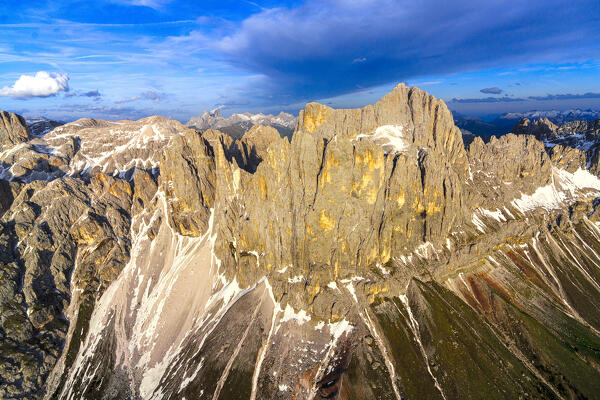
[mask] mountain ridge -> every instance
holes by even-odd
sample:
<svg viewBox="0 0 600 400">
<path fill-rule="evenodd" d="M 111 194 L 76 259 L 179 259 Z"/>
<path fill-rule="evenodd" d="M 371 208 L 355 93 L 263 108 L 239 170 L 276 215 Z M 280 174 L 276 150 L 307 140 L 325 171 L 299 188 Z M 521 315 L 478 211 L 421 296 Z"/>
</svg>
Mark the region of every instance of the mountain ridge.
<svg viewBox="0 0 600 400">
<path fill-rule="evenodd" d="M 283 112 L 277 115 L 266 114 L 236 113 L 226 118 L 222 116 L 220 107 L 215 109 L 206 111 L 199 116 L 190 118 L 186 126 L 201 130 L 214 129 L 219 129 L 230 135 L 235 139 L 241 139 L 244 134 L 254 125 L 258 125 L 271 126 L 278 130 L 281 135 L 291 137 L 294 129 L 297 122 L 297 118 L 290 114 Z"/>
<path fill-rule="evenodd" d="M 218 130 L 198 131 L 160 117 L 118 122 L 82 120 L 2 150 L 4 194 L 0 255 L 8 262 L 2 270 L 2 345 L 11 352 L 11 361 L 2 358 L 3 397 L 25 395 L 36 398 L 327 398 L 517 398 L 522 395 L 546 398 L 593 397 L 598 391 L 600 246 L 598 161 L 593 152 L 563 144 L 550 147 L 526 132 L 493 138 L 487 143 L 476 137 L 467 149 L 445 103 L 418 89 L 400 85 L 375 104 L 359 109 L 338 110 L 312 102 L 301 111 L 291 141 L 271 127 L 255 126 L 238 141 Z M 104 144 L 113 142 L 117 151 L 105 151 Z M 28 357 L 36 350 L 42 359 Z"/>
<path fill-rule="evenodd" d="M 545 118 L 554 124 L 561 125 L 571 122 L 580 121 L 593 121 L 600 118 L 600 111 L 591 109 L 584 110 L 578 109 L 571 109 L 566 111 L 550 110 L 529 111 L 520 113 L 516 112 L 505 113 L 485 120 L 478 117 L 470 116 L 466 116 L 456 113 L 454 114 L 455 120 L 455 124 L 462 129 L 470 132 L 485 139 L 486 140 L 493 135 L 498 136 L 511 132 L 514 127 L 523 119 L 528 119 L 533 121 Z"/>
</svg>

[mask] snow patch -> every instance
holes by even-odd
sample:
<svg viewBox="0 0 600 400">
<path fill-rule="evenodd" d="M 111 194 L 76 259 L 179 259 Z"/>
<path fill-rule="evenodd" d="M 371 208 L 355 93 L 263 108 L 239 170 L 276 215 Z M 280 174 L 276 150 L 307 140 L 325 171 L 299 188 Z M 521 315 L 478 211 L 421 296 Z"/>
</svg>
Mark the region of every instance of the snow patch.
<svg viewBox="0 0 600 400">
<path fill-rule="evenodd" d="M 352 282 L 351 282 L 346 285 L 345 286 L 352 296 L 357 304 L 358 302 L 355 290 L 353 285 Z"/>
<path fill-rule="evenodd" d="M 600 179 L 589 172 L 589 171 L 580 168 L 572 174 L 564 170 L 560 169 L 556 169 L 555 171 L 560 178 L 562 186 L 573 194 L 576 189 L 582 190 L 587 189 L 594 189 L 600 192 Z"/>
<path fill-rule="evenodd" d="M 496 221 L 500 222 L 504 222 L 507 220 L 506 218 L 500 209 L 496 209 L 495 211 L 488 210 L 483 208 L 478 208 L 477 211 L 479 211 L 481 214 L 496 220 Z"/>
<path fill-rule="evenodd" d="M 282 274 L 285 273 L 290 266 L 291 265 L 286 265 L 286 266 L 278 270 L 277 271 L 277 272 Z"/>
<path fill-rule="evenodd" d="M 378 263 L 377 265 L 376 263 L 377 268 L 385 275 L 389 275 L 390 273 L 390 271 L 383 266 L 384 265 Z"/>
<path fill-rule="evenodd" d="M 579 169 L 572 174 L 565 170 L 554 168 L 552 183 L 542 187 L 537 188 L 535 192 L 531 195 L 521 194 L 521 198 L 513 200 L 511 204 L 520 211 L 524 212 L 539 208 L 551 210 L 560 208 L 565 201 L 576 196 L 589 196 L 589 193 L 581 193 L 584 191 L 593 191 L 592 195 L 597 195 L 600 190 L 600 179 L 588 172 L 587 170 Z"/>
<path fill-rule="evenodd" d="M 400 125 L 384 125 L 375 129 L 375 131 L 367 134 L 361 134 L 356 137 L 356 139 L 364 138 L 368 138 L 381 146 L 385 149 L 390 147 L 395 152 L 400 152 L 405 151 L 408 147 L 403 138 L 403 127 Z"/>
<path fill-rule="evenodd" d="M 345 319 L 341 319 L 343 320 L 333 323 L 328 323 L 329 331 L 332 336 L 336 341 L 343 335 L 349 333 L 354 329 L 352 324 Z"/>
<path fill-rule="evenodd" d="M 428 241 L 427 241 L 418 246 L 415 250 L 415 253 L 421 258 L 427 258 L 430 254 L 430 250 L 431 248 L 432 254 L 435 253 L 435 249 L 432 243 Z"/>
<path fill-rule="evenodd" d="M 286 322 L 292 320 L 297 321 L 298 325 L 302 325 L 307 322 L 311 320 L 311 316 L 307 314 L 305 310 L 301 309 L 297 314 L 294 309 L 294 308 L 287 304 L 282 318 L 281 318 L 280 322 Z"/>
<path fill-rule="evenodd" d="M 288 278 L 288 283 L 299 283 L 303 281 L 304 280 L 304 276 L 302 275 L 297 275 L 292 278 Z"/>
</svg>

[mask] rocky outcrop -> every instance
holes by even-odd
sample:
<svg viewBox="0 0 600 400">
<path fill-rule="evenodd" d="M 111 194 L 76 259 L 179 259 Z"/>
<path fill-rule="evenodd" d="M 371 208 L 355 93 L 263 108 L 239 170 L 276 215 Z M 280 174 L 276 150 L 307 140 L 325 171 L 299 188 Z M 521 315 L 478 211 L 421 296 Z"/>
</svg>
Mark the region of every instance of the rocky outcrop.
<svg viewBox="0 0 600 400">
<path fill-rule="evenodd" d="M 513 129 L 513 133 L 518 134 L 529 134 L 535 136 L 538 140 L 543 141 L 547 139 L 551 138 L 557 134 L 558 127 L 553 123 L 546 118 L 541 118 L 531 121 L 526 118 L 521 120 L 517 123 Z"/>
<path fill-rule="evenodd" d="M 170 225 L 180 234 L 190 236 L 200 236 L 207 230 L 210 211 L 215 205 L 216 178 L 215 173 L 215 158 L 212 150 L 196 132 L 187 129 L 184 135 L 174 138 L 172 145 L 164 152 L 161 162 L 161 172 L 160 181 L 167 200 Z"/>
<path fill-rule="evenodd" d="M 51 131 L 55 128 L 65 124 L 62 122 L 41 117 L 35 117 L 31 118 L 27 118 L 26 121 L 30 129 L 32 136 L 42 136 Z"/>
<path fill-rule="evenodd" d="M 529 135 L 533 135 L 543 142 L 552 158 L 555 163 L 570 170 L 579 168 L 588 169 L 594 174 L 598 176 L 600 173 L 599 158 L 600 140 L 600 118 L 593 121 L 573 121 L 557 126 L 543 119 L 531 123 L 527 120 L 520 121 L 514 129 L 515 133 Z"/>
<path fill-rule="evenodd" d="M 587 136 L 598 136 L 600 133 L 600 118 L 591 121 L 581 120 L 569 122 L 559 126 L 556 132 L 560 135 L 566 135 L 575 134 L 573 135 L 583 134 Z"/>
<path fill-rule="evenodd" d="M 542 118 L 531 121 L 525 118 L 519 121 L 512 130 L 516 134 L 526 134 L 533 135 L 539 140 L 552 142 L 559 141 L 563 141 L 571 139 L 573 145 L 581 144 L 583 135 L 586 140 L 591 140 L 597 137 L 600 133 L 600 118 L 592 121 L 582 120 L 568 122 L 561 125 L 556 125 L 546 118 Z"/>
<path fill-rule="evenodd" d="M 16 144 L 26 142 L 30 137 L 30 131 L 24 118 L 16 114 L 4 111 L 0 111 L 0 146 L 12 146 Z"/>
<path fill-rule="evenodd" d="M 60 357 L 68 331 L 78 327 L 78 334 L 86 334 L 88 321 L 78 322 L 78 318 L 86 319 L 95 300 L 118 275 L 130 252 L 129 231 L 129 214 L 132 190 L 128 182 L 97 174 L 87 186 L 84 182 L 67 178 L 51 182 L 37 181 L 20 187 L 8 211 L 4 213 L 1 221 L 4 246 L 1 250 L 3 259 L 1 289 L 2 356 L 0 360 L 1 397 L 8 398 L 23 396 L 35 399 L 42 394 L 46 378 Z M 81 314 L 70 320 L 65 319 L 69 308 L 80 305 L 89 309 L 80 308 Z"/>
<path fill-rule="evenodd" d="M 476 138 L 470 146 L 468 154 L 472 175 L 471 193 L 474 195 L 470 202 L 471 206 L 475 208 L 480 207 L 487 209 L 501 208 L 523 193 L 531 194 L 538 188 L 549 184 L 552 179 L 552 161 L 546 152 L 543 144 L 530 135 L 519 135 L 509 134 L 498 138 L 492 137 L 488 144 L 484 144 L 481 138 Z"/>
</svg>

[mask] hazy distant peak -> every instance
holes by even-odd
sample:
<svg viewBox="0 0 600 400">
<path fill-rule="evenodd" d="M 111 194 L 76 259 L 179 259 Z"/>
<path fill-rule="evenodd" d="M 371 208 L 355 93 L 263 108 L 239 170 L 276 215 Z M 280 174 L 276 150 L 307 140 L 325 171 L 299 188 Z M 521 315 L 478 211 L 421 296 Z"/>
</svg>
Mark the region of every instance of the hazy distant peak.
<svg viewBox="0 0 600 400">
<path fill-rule="evenodd" d="M 285 112 L 281 112 L 277 115 L 259 113 L 253 114 L 248 112 L 232 114 L 230 117 L 223 117 L 221 113 L 221 107 L 210 111 L 205 111 L 199 116 L 191 118 L 186 125 L 190 127 L 202 130 L 213 129 L 217 129 L 229 134 L 235 138 L 240 138 L 256 124 L 273 127 L 278 130 L 281 135 L 290 137 L 297 123 L 297 117 Z"/>
</svg>

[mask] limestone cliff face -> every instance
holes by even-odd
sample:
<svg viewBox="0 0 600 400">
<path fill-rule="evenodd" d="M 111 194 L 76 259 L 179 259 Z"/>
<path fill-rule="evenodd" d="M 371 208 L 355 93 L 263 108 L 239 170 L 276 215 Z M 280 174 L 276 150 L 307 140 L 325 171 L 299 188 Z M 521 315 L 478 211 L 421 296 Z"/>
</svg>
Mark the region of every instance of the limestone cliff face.
<svg viewBox="0 0 600 400">
<path fill-rule="evenodd" d="M 40 137 L 27 138 L 1 152 L 0 216 L 0 398 L 155 399 L 335 399 L 594 398 L 600 391 L 600 227 L 597 133 L 594 123 L 555 127 L 536 135 L 548 123 L 522 123 L 522 130 L 485 143 L 476 137 L 467 149 L 444 103 L 415 88 L 400 85 L 375 104 L 361 109 L 337 110 L 311 102 L 301 113 L 291 141 L 270 127 L 255 125 L 238 141 L 218 130 L 197 131 L 160 117 L 115 122 L 86 119 L 63 125 Z M 18 137 L 22 125 L 12 123 L 7 137 Z"/>
<path fill-rule="evenodd" d="M 356 110 L 335 110 L 319 104 L 309 104 L 300 114 L 298 128 L 291 142 L 279 137 L 274 129 L 255 127 L 243 137 L 237 150 L 227 140 L 215 139 L 214 130 L 204 135 L 214 148 L 215 176 L 215 223 L 218 228 L 216 251 L 230 279 L 236 278 L 244 287 L 255 283 L 266 274 L 270 276 L 278 298 L 289 292 L 288 288 L 296 286 L 303 288 L 290 295 L 290 302 L 298 307 L 309 302 L 314 312 L 325 317 L 331 314 L 332 296 L 326 293 L 328 284 L 356 275 L 368 275 L 378 270 L 377 265 L 393 265 L 391 259 L 411 252 L 423 242 L 441 242 L 470 213 L 465 202 L 465 186 L 468 179 L 468 161 L 460 132 L 453 124 L 451 114 L 442 102 L 417 89 L 400 85 L 375 105 Z M 195 181 L 199 175 L 212 187 L 211 174 L 163 163 L 161 175 L 169 181 L 185 180 L 187 187 L 197 188 Z M 203 155 L 203 146 L 196 137 L 185 136 L 180 139 Z M 181 229 L 179 233 L 199 236 L 202 231 Z M 183 151 L 173 145 L 165 152 L 175 155 Z M 196 196 L 205 193 L 204 189 L 194 189 Z M 200 156 L 194 162 L 207 166 Z M 372 291 L 389 290 L 380 285 Z"/>
</svg>

